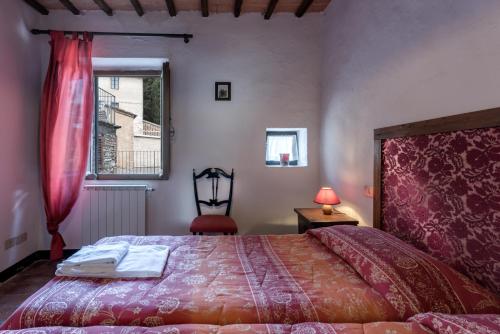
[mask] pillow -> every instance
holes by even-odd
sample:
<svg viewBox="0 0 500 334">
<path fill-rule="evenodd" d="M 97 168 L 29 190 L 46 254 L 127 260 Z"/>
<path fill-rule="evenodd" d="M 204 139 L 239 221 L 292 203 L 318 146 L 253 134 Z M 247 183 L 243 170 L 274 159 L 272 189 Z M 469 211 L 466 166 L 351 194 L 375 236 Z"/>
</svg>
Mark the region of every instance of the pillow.
<svg viewBox="0 0 500 334">
<path fill-rule="evenodd" d="M 307 231 L 322 241 L 321 242 L 353 267 L 365 281 L 387 299 L 399 314 L 402 320 L 419 313 L 434 312 L 457 314 L 492 313 L 500 313 L 500 301 L 497 296 L 472 281 L 445 264 L 418 250 L 412 246 L 378 229 L 367 227 L 358 227 L 343 225 Z"/>
<path fill-rule="evenodd" d="M 452 315 L 436 313 L 425 313 L 423 314 L 419 314 L 409 319 L 409 320 L 420 324 L 432 330 L 437 334 L 500 334 L 500 315 L 487 314 L 481 315 Z"/>
</svg>

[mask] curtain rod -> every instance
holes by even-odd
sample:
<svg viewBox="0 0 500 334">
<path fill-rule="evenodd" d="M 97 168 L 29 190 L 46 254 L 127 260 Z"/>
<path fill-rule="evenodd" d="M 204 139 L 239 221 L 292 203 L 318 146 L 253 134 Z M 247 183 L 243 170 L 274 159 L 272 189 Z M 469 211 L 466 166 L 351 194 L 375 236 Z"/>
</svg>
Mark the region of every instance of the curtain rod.
<svg viewBox="0 0 500 334">
<path fill-rule="evenodd" d="M 185 43 L 188 43 L 193 36 L 193 34 L 181 34 L 159 33 L 135 33 L 113 32 L 93 32 L 89 31 L 88 33 L 97 36 L 129 36 L 150 37 L 154 37 L 177 38 L 183 38 Z M 50 34 L 50 30 L 46 30 L 32 29 L 31 33 L 35 35 Z M 64 31 L 65 34 L 73 34 L 71 33 L 83 34 L 85 31 Z"/>
</svg>

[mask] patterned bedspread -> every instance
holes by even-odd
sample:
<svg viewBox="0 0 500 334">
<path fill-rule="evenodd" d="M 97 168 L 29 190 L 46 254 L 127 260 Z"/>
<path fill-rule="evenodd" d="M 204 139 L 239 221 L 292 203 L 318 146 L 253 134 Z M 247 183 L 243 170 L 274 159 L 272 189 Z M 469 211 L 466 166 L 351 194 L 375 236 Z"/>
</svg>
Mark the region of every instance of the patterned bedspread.
<svg viewBox="0 0 500 334">
<path fill-rule="evenodd" d="M 328 247 L 352 266 L 358 273 L 367 282 L 387 299 L 404 319 L 419 313 L 430 312 L 439 312 L 451 314 L 500 314 L 500 299 L 495 294 L 480 286 L 447 265 L 420 251 L 393 236 L 378 229 L 363 227 L 359 228 L 350 226 L 336 226 L 338 227 L 310 231 L 315 235 Z"/>
<path fill-rule="evenodd" d="M 271 236 L 185 236 L 139 237 L 127 236 L 102 239 L 100 243 L 121 240 L 126 240 L 133 244 L 168 244 L 172 250 L 162 279 L 131 279 L 127 280 L 55 278 L 21 305 L 19 309 L 2 325 L 4 329 L 10 328 L 15 329 L 44 326 L 72 326 L 79 327 L 97 325 L 143 326 L 151 327 L 172 324 L 186 324 L 191 323 L 220 325 L 242 323 L 259 323 L 344 322 L 363 323 L 384 320 L 399 320 L 396 311 L 378 292 L 365 283 L 347 263 L 334 254 L 311 234 Z"/>
<path fill-rule="evenodd" d="M 112 327 L 98 326 L 81 328 L 61 327 L 50 327 L 22 330 L 0 331 L 0 334 L 104 334 L 102 333 L 111 334 L 433 334 L 433 332 L 428 331 L 423 327 L 415 323 L 383 322 L 364 324 L 335 324 L 313 323 L 304 323 L 292 325 L 274 324 L 244 324 L 220 326 L 212 325 L 196 325 L 192 324 L 161 326 L 159 327 Z"/>
<path fill-rule="evenodd" d="M 20 330 L 14 330 L 0 331 L 0 334 L 99 334 L 103 333 L 110 334 L 261 334 L 500 334 L 500 315 L 451 315 L 435 313 L 426 313 L 414 316 L 406 322 L 379 322 L 364 324 L 330 324 L 314 322 L 290 325 L 282 324 L 241 324 L 220 326 L 214 325 L 185 324 L 181 325 L 171 325 L 155 327 L 139 327 L 125 326 L 121 327 L 105 326 L 79 327 L 44 327 Z"/>
<path fill-rule="evenodd" d="M 465 315 L 454 315 L 434 313 L 426 313 L 422 314 L 419 314 L 409 319 L 409 321 L 418 323 L 423 327 L 429 329 L 432 333 L 439 334 L 500 334 L 500 314 Z"/>
<path fill-rule="evenodd" d="M 312 233 L 300 235 L 268 236 L 226 236 L 138 237 L 128 236 L 102 239 L 100 243 L 122 240 L 135 244 L 168 244 L 172 250 L 165 272 L 161 279 L 93 279 L 55 278 L 21 305 L 3 325 L 2 329 L 19 329 L 33 327 L 56 326 L 80 327 L 104 325 L 153 327 L 177 324 L 202 324 L 219 325 L 242 324 L 294 324 L 310 322 L 333 323 L 366 323 L 378 321 L 404 321 L 409 316 L 424 312 L 471 313 L 500 313 L 500 305 L 497 297 L 471 282 L 445 265 L 441 265 L 415 250 L 398 244 L 398 240 L 372 229 L 342 226 L 316 230 Z"/>
</svg>

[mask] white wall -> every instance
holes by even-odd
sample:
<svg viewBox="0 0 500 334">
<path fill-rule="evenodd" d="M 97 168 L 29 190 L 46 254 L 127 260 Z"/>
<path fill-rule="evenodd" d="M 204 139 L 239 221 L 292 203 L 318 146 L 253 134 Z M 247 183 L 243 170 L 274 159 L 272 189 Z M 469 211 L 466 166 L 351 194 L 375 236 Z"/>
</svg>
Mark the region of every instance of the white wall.
<svg viewBox="0 0 500 334">
<path fill-rule="evenodd" d="M 138 153 L 134 153 L 136 156 L 134 163 L 134 167 L 149 167 L 154 166 L 158 168 L 161 166 L 161 138 L 157 137 L 139 135 L 135 135 L 133 138 L 133 151 Z"/>
<path fill-rule="evenodd" d="M 0 271 L 1 271 L 37 250 L 41 224 L 41 197 L 39 183 L 38 152 L 38 123 L 40 88 L 40 65 L 38 41 L 29 32 L 26 25 L 31 26 L 36 21 L 37 15 L 20 1 L 9 1 L 0 2 L 0 99 L 1 103 L 0 112 L 1 118 L 0 127 L 0 198 Z M 28 241 L 6 251 L 3 246 L 6 239 L 17 236 L 24 232 L 28 233 Z"/>
<path fill-rule="evenodd" d="M 143 79 L 134 77 L 119 77 L 119 89 L 111 89 L 111 77 L 104 77 L 99 77 L 99 87 L 116 97 L 116 100 L 119 104 L 119 108 L 138 116 L 133 119 L 135 133 L 142 133 L 143 127 Z"/>
<path fill-rule="evenodd" d="M 334 187 L 343 201 L 344 209 L 359 217 L 365 225 L 372 225 L 372 199 L 363 196 L 363 187 L 373 183 L 373 129 L 380 127 L 500 106 L 500 1 L 496 0 L 419 0 L 388 0 L 366 1 L 336 0 L 331 3 L 325 15 L 325 45 L 322 69 L 322 92 L 321 181 Z"/>
<path fill-rule="evenodd" d="M 132 13 L 120 13 L 110 18 L 98 11 L 79 16 L 55 11 L 43 18 L 14 0 L 1 2 L 0 8 L 0 85 L 1 113 L 8 122 L 0 122 L 0 141 L 17 144 L 1 146 L 0 195 L 0 270 L 34 251 L 37 246 L 32 235 L 27 244 L 8 252 L 3 252 L 3 240 L 25 230 L 36 231 L 43 216 L 38 185 L 38 107 L 40 83 L 37 40 L 42 41 L 42 69 L 46 68 L 49 50 L 46 37 L 32 37 L 23 26 L 58 29 L 195 33 L 195 37 L 188 46 L 179 40 L 152 38 L 95 37 L 94 55 L 102 57 L 161 57 L 170 59 L 172 70 L 172 110 L 176 136 L 172 144 L 172 168 L 170 181 L 148 182 L 156 189 L 151 198 L 149 232 L 153 234 L 185 234 L 195 213 L 190 174 L 192 169 L 214 165 L 237 170 L 233 213 L 242 233 L 295 232 L 293 207 L 309 205 L 320 183 L 333 186 L 343 201 L 344 209 L 360 218 L 364 224 L 371 225 L 372 198 L 363 197 L 363 186 L 372 184 L 373 128 L 499 106 L 500 79 L 500 3 L 496 0 L 389 0 L 367 1 L 335 0 L 324 14 L 309 14 L 299 20 L 288 14 L 275 15 L 271 21 L 264 21 L 259 14 L 247 14 L 235 20 L 229 13 L 200 18 L 198 13 L 181 13 L 174 19 L 163 13 L 147 14 L 141 18 Z M 305 168 L 265 168 L 264 163 L 265 129 L 271 127 L 308 127 L 309 166 Z M 214 81 L 233 81 L 233 102 L 214 102 Z M 61 228 L 70 248 L 79 245 L 78 212 Z M 43 247 L 48 245 L 48 234 L 44 232 Z M 318 134 L 321 128 L 321 145 Z"/>
<path fill-rule="evenodd" d="M 219 166 L 227 169 L 234 168 L 236 176 L 232 215 L 237 222 L 241 233 L 296 233 L 296 218 L 293 207 L 310 206 L 319 185 L 319 96 L 320 92 L 321 24 L 322 14 L 312 14 L 299 19 L 290 14 L 275 15 L 271 21 L 264 21 L 260 14 L 246 14 L 237 19 L 230 14 L 217 14 L 204 19 L 197 13 L 182 13 L 171 19 L 167 13 L 150 13 L 141 18 L 133 13 L 119 12 L 111 18 L 100 12 L 90 12 L 80 16 L 55 11 L 41 19 L 40 28 L 72 30 L 95 30 L 108 31 L 193 33 L 195 37 L 188 45 L 181 40 L 154 38 L 95 37 L 94 55 L 98 57 L 167 57 L 171 64 L 172 88 L 172 116 L 176 134 L 172 144 L 172 167 L 170 181 L 149 182 L 155 188 L 149 206 L 149 234 L 188 234 L 189 224 L 196 214 L 191 175 L 193 168 L 201 169 L 210 166 Z M 308 127 L 309 166 L 304 168 L 265 168 L 265 129 L 271 127 Z M 232 81 L 232 102 L 214 102 L 214 81 Z M 62 232 L 70 248 L 79 244 L 79 232 L 78 217 L 73 217 L 72 223 L 63 225 Z M 42 51 L 44 56 L 43 69 L 46 65 L 49 50 L 45 47 Z"/>
</svg>

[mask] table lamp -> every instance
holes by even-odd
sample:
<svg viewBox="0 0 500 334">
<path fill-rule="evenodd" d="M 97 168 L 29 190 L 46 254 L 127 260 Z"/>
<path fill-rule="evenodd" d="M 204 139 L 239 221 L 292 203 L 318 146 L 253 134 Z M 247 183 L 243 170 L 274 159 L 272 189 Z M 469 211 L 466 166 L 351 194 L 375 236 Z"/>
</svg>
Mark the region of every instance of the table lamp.
<svg viewBox="0 0 500 334">
<path fill-rule="evenodd" d="M 332 205 L 340 204 L 341 202 L 340 200 L 334 191 L 331 187 L 321 187 L 314 200 L 315 203 L 324 205 L 322 206 L 323 214 L 327 215 L 331 215 L 333 211 Z"/>
</svg>

